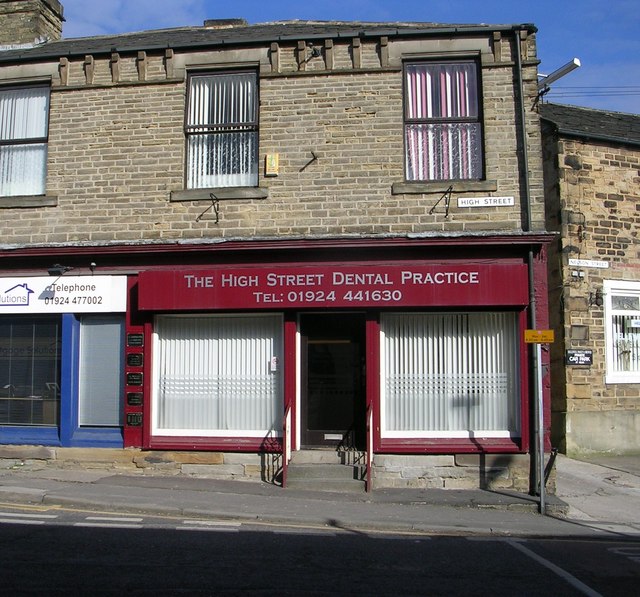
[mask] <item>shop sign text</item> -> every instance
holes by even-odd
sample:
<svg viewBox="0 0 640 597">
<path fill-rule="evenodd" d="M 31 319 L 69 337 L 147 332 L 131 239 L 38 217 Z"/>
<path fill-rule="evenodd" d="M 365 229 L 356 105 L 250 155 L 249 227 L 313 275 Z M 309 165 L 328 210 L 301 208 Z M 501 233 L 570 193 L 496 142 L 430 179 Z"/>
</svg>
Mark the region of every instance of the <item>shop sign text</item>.
<svg viewBox="0 0 640 597">
<path fill-rule="evenodd" d="M 340 307 L 450 305 L 526 304 L 526 266 L 518 264 L 436 265 L 413 265 L 294 266 L 286 267 L 221 268 L 203 271 L 147 271 L 140 274 L 140 309 L 286 308 L 311 307 Z"/>
</svg>

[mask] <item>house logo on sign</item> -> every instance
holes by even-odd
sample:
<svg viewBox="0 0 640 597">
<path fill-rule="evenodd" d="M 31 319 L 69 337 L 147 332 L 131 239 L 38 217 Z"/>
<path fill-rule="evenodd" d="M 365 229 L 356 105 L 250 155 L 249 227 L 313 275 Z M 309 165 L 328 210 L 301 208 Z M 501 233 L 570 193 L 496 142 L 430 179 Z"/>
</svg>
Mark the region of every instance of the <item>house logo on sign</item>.
<svg viewBox="0 0 640 597">
<path fill-rule="evenodd" d="M 18 284 L 4 291 L 0 296 L 0 307 L 9 306 L 29 306 L 30 296 L 35 292 L 28 287 L 27 283 Z"/>
</svg>

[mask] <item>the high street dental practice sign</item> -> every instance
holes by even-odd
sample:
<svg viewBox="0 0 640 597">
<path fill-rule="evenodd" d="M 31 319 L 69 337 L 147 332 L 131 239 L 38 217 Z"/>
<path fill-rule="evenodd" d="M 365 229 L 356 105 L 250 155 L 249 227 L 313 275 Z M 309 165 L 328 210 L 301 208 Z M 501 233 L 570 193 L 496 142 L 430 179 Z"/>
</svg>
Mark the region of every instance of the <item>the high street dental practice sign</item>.
<svg viewBox="0 0 640 597">
<path fill-rule="evenodd" d="M 139 275 L 139 308 L 149 310 L 244 309 L 327 308 L 426 306 L 460 306 L 527 305 L 527 270 L 524 264 L 494 264 L 480 263 L 430 264 L 410 262 L 403 264 L 324 264 L 291 266 L 267 265 L 240 268 L 230 267 L 196 270 L 144 271 Z"/>
<path fill-rule="evenodd" d="M 59 277 L 22 277 L 0 278 L 0 314 L 73 313 L 120 312 L 125 312 L 127 303 L 127 276 L 61 276 Z"/>
</svg>

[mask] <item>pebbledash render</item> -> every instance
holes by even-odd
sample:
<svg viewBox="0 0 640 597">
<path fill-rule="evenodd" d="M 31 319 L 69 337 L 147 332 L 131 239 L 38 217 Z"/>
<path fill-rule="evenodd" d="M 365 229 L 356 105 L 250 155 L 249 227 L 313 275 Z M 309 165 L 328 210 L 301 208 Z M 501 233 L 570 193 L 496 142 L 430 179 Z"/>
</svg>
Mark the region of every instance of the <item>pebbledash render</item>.
<svg viewBox="0 0 640 597">
<path fill-rule="evenodd" d="M 548 328 L 546 245 L 540 122 L 536 109 L 537 63 L 534 26 L 295 21 L 252 24 L 238 18 L 191 27 L 77 39 L 54 39 L 0 51 L 0 131 L 2 235 L 0 285 L 0 420 L 4 458 L 23 450 L 34 458 L 90 458 L 190 474 L 255 479 L 287 485 L 311 483 L 314 475 L 328 488 L 340 467 L 358 487 L 495 488 L 536 491 L 536 404 L 543 404 L 545 445 L 549 451 L 550 406 L 547 349 L 538 362 L 524 331 Z M 41 11 L 56 3 L 42 1 L 27 3 Z"/>
</svg>

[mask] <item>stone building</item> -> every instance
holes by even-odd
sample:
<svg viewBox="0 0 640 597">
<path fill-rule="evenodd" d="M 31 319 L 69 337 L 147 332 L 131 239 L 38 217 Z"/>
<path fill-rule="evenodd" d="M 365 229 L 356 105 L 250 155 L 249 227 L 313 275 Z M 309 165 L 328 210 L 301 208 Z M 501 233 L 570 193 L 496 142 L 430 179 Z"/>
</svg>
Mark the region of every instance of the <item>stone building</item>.
<svg viewBox="0 0 640 597">
<path fill-rule="evenodd" d="M 638 240 L 640 225 L 640 116 L 544 103 L 540 108 L 543 124 L 545 183 L 549 212 L 547 229 L 560 233 L 560 240 L 550 249 L 550 318 L 558 336 L 552 348 L 552 415 L 553 443 L 568 454 L 577 456 L 598 453 L 626 454 L 640 452 L 640 278 Z"/>
<path fill-rule="evenodd" d="M 535 407 L 542 403 L 548 427 L 550 410 L 546 351 L 541 362 L 523 338 L 526 327 L 547 328 L 546 244 L 541 138 L 538 113 L 531 109 L 537 93 L 536 29 L 531 25 L 442 25 L 426 23 L 290 22 L 248 24 L 240 19 L 182 28 L 81 39 L 61 39 L 0 52 L 0 193 L 2 220 L 0 342 L 0 428 L 5 446 L 47 445 L 53 458 L 79 447 L 119 451 L 142 468 L 157 463 L 179 471 L 293 483 L 306 467 L 334 474 L 344 461 L 349 479 L 370 487 L 502 487 L 525 491 L 535 489 Z M 50 2 L 23 2 L 18 4 L 42 8 Z"/>
</svg>

